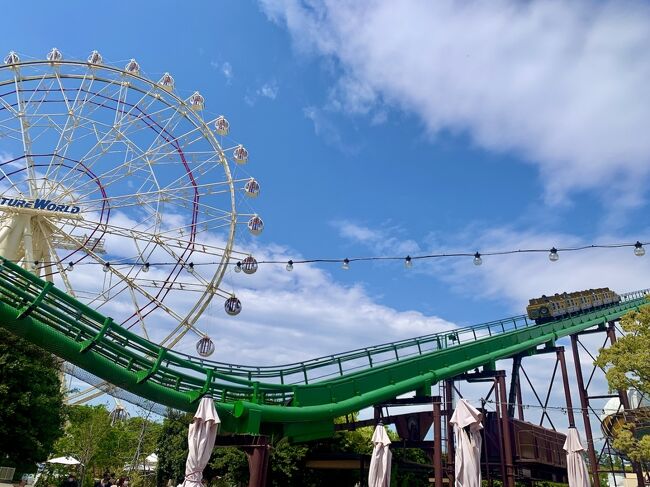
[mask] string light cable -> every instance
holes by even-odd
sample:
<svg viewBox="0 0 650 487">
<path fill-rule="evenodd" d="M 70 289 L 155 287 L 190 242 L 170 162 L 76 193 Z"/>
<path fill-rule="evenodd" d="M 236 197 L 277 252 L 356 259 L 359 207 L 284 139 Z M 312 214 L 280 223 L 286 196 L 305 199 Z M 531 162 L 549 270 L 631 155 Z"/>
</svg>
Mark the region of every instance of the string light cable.
<svg viewBox="0 0 650 487">
<path fill-rule="evenodd" d="M 236 272 L 249 270 L 256 269 L 260 265 L 284 265 L 287 271 L 293 271 L 296 265 L 307 264 L 340 264 L 343 270 L 350 270 L 353 263 L 364 262 L 387 261 L 402 261 L 406 269 L 411 269 L 416 261 L 421 261 L 448 258 L 471 258 L 476 267 L 482 265 L 485 257 L 495 257 L 519 254 L 531 254 L 548 253 L 550 262 L 557 262 L 563 253 L 577 252 L 589 250 L 604 249 L 632 248 L 634 255 L 641 257 L 645 255 L 645 247 L 650 241 L 637 241 L 633 243 L 592 244 L 572 247 L 564 247 L 517 249 L 479 252 L 473 251 L 435 253 L 418 255 L 396 256 L 369 256 L 334 258 L 312 258 L 281 260 L 277 259 L 261 260 L 255 260 L 249 253 L 238 251 L 232 253 L 247 257 L 233 259 L 228 263 Z M 140 260 L 121 259 L 116 261 L 107 261 L 103 262 L 82 260 L 65 262 L 49 261 L 34 261 L 29 265 L 33 268 L 42 268 L 62 264 L 66 266 L 66 271 L 72 271 L 77 265 L 101 265 L 105 271 L 109 271 L 111 267 L 140 267 L 143 273 L 155 267 L 174 266 L 180 264 L 191 271 L 194 267 L 219 265 L 220 261 L 204 261 L 200 262 L 182 261 L 166 261 L 152 262 Z"/>
</svg>

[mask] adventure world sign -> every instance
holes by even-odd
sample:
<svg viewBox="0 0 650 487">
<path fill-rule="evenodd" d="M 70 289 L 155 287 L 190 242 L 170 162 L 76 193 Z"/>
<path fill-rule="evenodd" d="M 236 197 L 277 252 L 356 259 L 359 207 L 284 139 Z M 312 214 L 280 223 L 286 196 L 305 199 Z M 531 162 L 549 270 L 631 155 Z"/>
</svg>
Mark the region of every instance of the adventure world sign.
<svg viewBox="0 0 650 487">
<path fill-rule="evenodd" d="M 47 199 L 38 199 L 30 200 L 4 197 L 0 197 L 0 207 L 10 207 L 16 209 L 21 208 L 37 210 L 42 210 L 61 213 L 76 214 L 80 212 L 80 207 L 76 206 L 57 203 Z"/>
</svg>

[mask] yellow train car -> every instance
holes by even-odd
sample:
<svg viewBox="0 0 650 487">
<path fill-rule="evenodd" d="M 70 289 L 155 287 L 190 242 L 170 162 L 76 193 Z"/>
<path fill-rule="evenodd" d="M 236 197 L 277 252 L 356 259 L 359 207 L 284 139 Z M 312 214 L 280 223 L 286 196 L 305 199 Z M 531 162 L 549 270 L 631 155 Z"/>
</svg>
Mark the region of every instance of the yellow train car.
<svg viewBox="0 0 650 487">
<path fill-rule="evenodd" d="M 615 303 L 620 302 L 621 298 L 618 294 L 608 288 L 598 288 L 578 292 L 558 294 L 531 299 L 527 308 L 527 316 L 538 324 L 547 322 L 575 314 L 595 309 Z"/>
</svg>

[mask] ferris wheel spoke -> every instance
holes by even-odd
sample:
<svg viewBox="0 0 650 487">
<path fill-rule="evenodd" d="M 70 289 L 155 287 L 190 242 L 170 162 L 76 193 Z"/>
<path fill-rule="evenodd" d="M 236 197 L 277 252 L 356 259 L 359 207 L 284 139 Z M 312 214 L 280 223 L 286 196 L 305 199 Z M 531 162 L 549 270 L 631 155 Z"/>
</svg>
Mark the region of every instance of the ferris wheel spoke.
<svg viewBox="0 0 650 487">
<path fill-rule="evenodd" d="M 4 167 L 4 166 L 7 162 L 8 161 L 4 161 L 6 162 L 0 163 L 0 173 L 2 174 L 2 178 L 8 182 L 11 187 L 12 188 L 17 192 L 17 196 L 24 198 L 24 193 L 9 175 L 5 172 Z M 9 161 L 10 164 L 12 162 L 10 161 Z"/>
<path fill-rule="evenodd" d="M 68 114 L 64 128 L 60 132 L 59 138 L 53 152 L 53 156 L 50 165 L 46 174 L 46 178 L 50 177 L 56 179 L 61 166 L 55 163 L 55 157 L 65 158 L 73 142 L 76 129 L 85 127 L 80 122 L 82 119 L 82 114 L 88 98 L 89 90 L 93 86 L 94 79 L 90 77 L 88 90 L 84 90 L 84 85 L 88 79 L 85 73 L 77 90 L 72 104 L 66 103 L 68 110 Z M 66 96 L 59 76 L 57 74 L 57 79 L 59 83 L 62 93 Z M 79 106 L 79 97 L 84 92 L 84 100 Z M 54 172 L 50 171 L 54 168 Z M 61 143 L 65 140 L 65 143 Z"/>
<path fill-rule="evenodd" d="M 97 141 L 78 161 L 86 166 L 86 161 L 91 161 L 91 164 L 87 165 L 87 170 L 92 170 L 92 166 L 113 146 L 113 144 L 119 140 L 121 136 L 120 128 L 121 126 L 118 122 L 118 118 L 121 104 L 128 91 L 128 87 L 121 83 L 119 83 L 116 103 L 115 112 L 112 125 L 106 125 L 108 130 L 102 134 L 96 131 L 97 127 L 102 124 L 95 124 L 95 133 L 97 137 Z M 66 179 L 71 175 L 70 170 L 63 176 Z M 113 89 L 117 83 L 112 83 Z M 106 87 L 108 92 L 109 82 Z M 105 96 L 99 94 L 95 96 Z M 108 143 L 108 147 L 103 146 Z M 97 149 L 101 152 L 96 153 Z"/>
<path fill-rule="evenodd" d="M 139 202 L 145 204 L 160 201 L 167 202 L 176 199 L 186 199 L 176 195 L 180 192 L 194 191 L 194 186 L 181 186 L 179 187 L 166 187 L 153 191 L 146 191 L 141 188 L 135 195 Z M 211 183 L 203 183 L 196 186 L 200 197 L 219 194 L 228 192 L 227 187 L 229 182 L 215 182 Z M 126 207 L 134 205 L 132 194 L 125 194 L 111 196 L 109 201 L 112 209 Z M 90 209 L 97 209 L 100 205 L 108 199 L 104 198 L 88 198 L 91 192 L 81 195 L 80 199 L 84 201 L 84 207 Z M 215 207 L 214 209 L 222 212 L 227 215 L 231 213 Z M 241 182 L 246 180 L 238 180 L 237 182 Z"/>
<path fill-rule="evenodd" d="M 131 241 L 155 245 L 158 249 L 163 250 L 179 264 L 184 264 L 188 261 L 184 253 L 191 252 L 200 251 L 202 255 L 208 255 L 221 258 L 226 250 L 220 247 L 201 244 L 197 244 L 180 236 L 169 234 L 145 232 L 110 224 L 104 224 L 80 220 L 75 223 L 79 229 L 85 229 L 91 231 L 99 229 L 103 232 L 111 235 L 125 238 Z M 77 244 L 79 248 L 83 248 L 84 244 L 83 240 L 70 236 L 71 232 L 63 228 L 57 226 L 53 223 L 56 228 L 58 233 L 65 234 Z M 143 259 L 143 253 L 137 256 L 141 260 L 141 264 L 147 263 L 147 259 Z M 106 260 L 100 260 L 99 263 L 106 264 Z"/>
<path fill-rule="evenodd" d="M 28 129 L 28 122 L 26 121 L 25 104 L 24 100 L 20 97 L 20 90 L 18 74 L 14 72 L 14 80 L 16 100 L 18 108 L 18 112 L 19 124 L 22 136 L 22 141 L 26 167 L 29 175 L 27 183 L 32 199 L 35 195 L 37 190 L 35 186 L 35 174 L 34 165 L 32 157 L 31 142 Z"/>
<path fill-rule="evenodd" d="M 71 284 L 68 278 L 67 273 L 60 261 L 52 243 L 52 238 L 46 238 L 45 241 L 49 251 L 51 257 L 50 262 L 53 261 L 57 268 L 57 269 L 67 291 L 71 296 L 76 297 L 76 293 Z M 52 231 L 48 232 L 44 223 L 39 220 L 38 225 L 45 236 Z"/>
<path fill-rule="evenodd" d="M 141 309 L 139 305 L 134 291 L 132 287 L 129 287 L 131 298 L 133 303 L 140 327 L 145 338 L 148 340 L 150 339 L 147 330 L 142 314 L 140 310 Z"/>
<path fill-rule="evenodd" d="M 141 295 L 154 304 L 179 321 L 182 322 L 183 318 L 177 314 L 174 310 L 167 306 L 155 296 L 136 284 L 134 279 L 123 273 L 114 266 L 110 266 L 108 269 L 108 273 L 115 276 L 124 287 L 122 291 L 128 287 L 138 291 Z M 77 240 L 73 237 L 67 234 L 59 233 L 59 236 L 64 238 L 75 244 L 80 245 L 80 249 L 88 256 L 100 264 L 105 265 L 107 262 L 96 253 L 91 251 L 83 246 L 81 242 Z M 109 289 L 117 289 L 116 285 Z"/>
</svg>

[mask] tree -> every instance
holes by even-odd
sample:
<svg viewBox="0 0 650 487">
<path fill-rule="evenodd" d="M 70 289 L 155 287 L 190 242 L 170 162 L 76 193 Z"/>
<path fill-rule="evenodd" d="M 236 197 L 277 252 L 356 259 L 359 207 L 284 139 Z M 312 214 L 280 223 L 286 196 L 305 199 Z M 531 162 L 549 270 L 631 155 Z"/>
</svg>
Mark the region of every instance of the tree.
<svg viewBox="0 0 650 487">
<path fill-rule="evenodd" d="M 59 364 L 52 355 L 12 334 L 0 328 L 0 465 L 16 466 L 16 473 L 35 472 L 37 462 L 45 461 L 58 437 L 62 435 L 65 418 L 63 400 L 63 394 L 59 377 Z"/>
<path fill-rule="evenodd" d="M 187 438 L 189 425 L 193 419 L 193 415 L 188 413 L 183 413 L 169 409 L 162 426 L 156 448 L 156 452 L 158 456 L 157 479 L 157 485 L 165 485 L 168 480 L 173 480 L 175 485 L 184 478 L 185 470 L 185 465 L 188 452 L 188 443 Z"/>
<path fill-rule="evenodd" d="M 118 475 L 130 473 L 127 467 L 135 461 L 141 464 L 143 458 L 154 451 L 161 428 L 159 424 L 137 416 L 112 424 L 109 412 L 104 405 L 93 406 L 85 405 L 69 406 L 68 413 L 68 422 L 64 434 L 54 445 L 53 454 L 59 456 L 70 455 L 78 459 L 83 465 L 82 479 L 85 485 L 92 485 L 92 479 L 100 477 L 107 470 Z M 136 459 L 136 453 L 139 449 L 140 455 Z"/>
<path fill-rule="evenodd" d="M 636 388 L 647 397 L 650 393 L 650 307 L 645 307 L 640 310 L 631 312 L 622 317 L 620 323 L 625 335 L 617 340 L 613 345 L 606 349 L 601 349 L 595 363 L 606 371 L 606 377 L 611 390 L 627 390 L 631 388 Z M 648 425 L 648 418 L 643 416 L 643 411 L 637 411 L 622 428 L 615 431 L 613 446 L 626 454 L 634 461 L 650 461 L 650 436 L 639 437 L 633 433 Z"/>
</svg>

